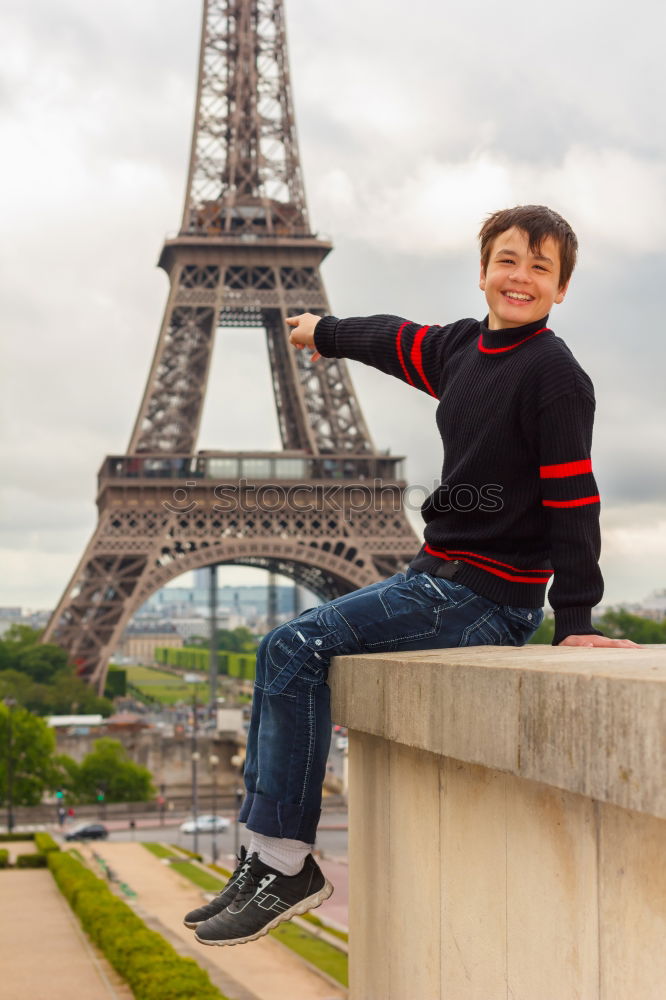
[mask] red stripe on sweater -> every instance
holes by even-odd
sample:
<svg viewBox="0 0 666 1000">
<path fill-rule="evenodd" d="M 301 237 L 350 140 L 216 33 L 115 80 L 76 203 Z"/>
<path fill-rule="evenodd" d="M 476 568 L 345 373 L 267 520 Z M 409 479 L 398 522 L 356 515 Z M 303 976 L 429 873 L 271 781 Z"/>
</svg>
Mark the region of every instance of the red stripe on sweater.
<svg viewBox="0 0 666 1000">
<path fill-rule="evenodd" d="M 592 472 L 592 464 L 590 459 L 571 462 L 540 466 L 540 478 L 561 478 L 579 475 Z"/>
<path fill-rule="evenodd" d="M 488 348 L 483 346 L 483 334 L 480 334 L 478 342 L 478 349 L 484 353 L 491 354 L 502 353 L 516 348 L 539 334 L 545 332 L 550 328 L 542 328 L 515 344 L 504 347 L 494 348 Z"/>
<path fill-rule="evenodd" d="M 519 574 L 528 573 L 539 574 L 534 578 L 510 575 L 471 559 L 461 559 L 464 561 L 506 578 L 527 582 L 542 583 L 547 581 L 554 571 L 545 569 L 527 569 L 502 562 L 476 553 L 458 550 L 449 550 L 445 553 L 435 550 L 425 542 L 424 548 L 429 554 L 448 561 L 452 560 L 454 556 L 471 556 L 478 560 L 482 559 L 515 571 Z"/>
<path fill-rule="evenodd" d="M 565 501 L 542 500 L 542 505 L 547 507 L 562 508 L 572 508 L 596 503 L 600 503 L 600 495 L 596 495 L 578 499 Z"/>
<path fill-rule="evenodd" d="M 513 582 L 532 583 L 547 583 L 552 573 L 548 571 L 547 575 L 540 579 L 538 578 L 526 577 L 510 574 L 493 568 L 471 560 L 465 559 L 464 562 L 482 569 L 487 572 Z"/>
<path fill-rule="evenodd" d="M 427 390 L 434 398 L 438 398 L 428 381 L 425 375 L 422 362 L 422 353 L 421 346 L 423 339 L 430 326 L 425 326 L 419 329 L 415 337 L 410 356 L 412 362 L 423 382 Z"/>
<path fill-rule="evenodd" d="M 400 364 L 404 373 L 406 379 L 409 384 L 415 387 L 415 384 L 411 378 L 406 367 L 403 354 L 401 340 L 402 333 L 406 326 L 411 324 L 408 322 L 404 322 L 398 330 L 396 338 L 396 350 Z"/>
</svg>

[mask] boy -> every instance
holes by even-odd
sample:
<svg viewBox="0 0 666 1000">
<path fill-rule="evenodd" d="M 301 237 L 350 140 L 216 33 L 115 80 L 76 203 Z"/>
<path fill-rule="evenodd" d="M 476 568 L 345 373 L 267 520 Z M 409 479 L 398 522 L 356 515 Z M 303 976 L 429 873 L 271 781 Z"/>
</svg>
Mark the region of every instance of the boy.
<svg viewBox="0 0 666 1000">
<path fill-rule="evenodd" d="M 560 215 L 542 206 L 521 206 L 490 215 L 481 230 L 481 286 L 489 308 L 485 321 L 465 319 L 443 327 L 423 326 L 387 315 L 343 320 L 306 314 L 289 319 L 291 345 L 313 351 L 313 362 L 321 356 L 354 358 L 401 379 L 438 399 L 437 421 L 445 451 L 441 484 L 422 506 L 425 542 L 407 571 L 313 609 L 270 632 L 260 644 L 245 770 L 247 793 L 240 815 L 253 836 L 227 886 L 212 903 L 185 916 L 201 944 L 236 944 L 255 939 L 285 919 L 319 905 L 333 890 L 312 857 L 331 731 L 327 671 L 331 656 L 368 651 L 438 648 L 483 644 L 523 646 L 542 622 L 546 585 L 555 576 L 548 595 L 556 616 L 553 645 L 636 646 L 629 641 L 605 638 L 591 624 L 591 609 L 601 598 L 599 498 L 589 459 L 595 402 L 592 383 L 561 339 L 546 326 L 551 306 L 564 300 L 576 259 L 577 239 Z"/>
</svg>

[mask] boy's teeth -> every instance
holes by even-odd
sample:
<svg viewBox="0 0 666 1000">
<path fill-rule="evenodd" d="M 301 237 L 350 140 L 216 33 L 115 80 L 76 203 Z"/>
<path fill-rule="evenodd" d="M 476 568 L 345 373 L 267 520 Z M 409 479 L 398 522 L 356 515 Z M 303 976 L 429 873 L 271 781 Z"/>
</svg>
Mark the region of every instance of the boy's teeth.
<svg viewBox="0 0 666 1000">
<path fill-rule="evenodd" d="M 531 298 L 531 296 L 518 293 L 514 293 L 508 292 L 510 293 L 505 293 L 506 297 L 513 298 L 523 301 L 529 301 Z"/>
</svg>

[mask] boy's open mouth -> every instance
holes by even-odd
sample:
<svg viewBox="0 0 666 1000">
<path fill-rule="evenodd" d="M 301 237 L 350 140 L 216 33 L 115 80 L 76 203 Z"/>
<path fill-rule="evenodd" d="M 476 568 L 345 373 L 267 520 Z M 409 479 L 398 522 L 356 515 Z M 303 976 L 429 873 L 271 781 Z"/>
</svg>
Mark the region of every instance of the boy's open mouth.
<svg viewBox="0 0 666 1000">
<path fill-rule="evenodd" d="M 526 293 L 522 293 L 510 291 L 502 292 L 503 296 L 511 301 L 520 303 L 525 302 L 530 302 L 534 300 L 534 297 Z"/>
</svg>

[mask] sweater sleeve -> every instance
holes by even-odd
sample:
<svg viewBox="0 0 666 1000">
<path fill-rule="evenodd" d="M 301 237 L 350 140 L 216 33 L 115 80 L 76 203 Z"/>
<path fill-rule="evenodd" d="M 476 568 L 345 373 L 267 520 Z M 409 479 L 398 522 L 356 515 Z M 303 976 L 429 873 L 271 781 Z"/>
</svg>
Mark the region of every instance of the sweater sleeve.
<svg viewBox="0 0 666 1000">
<path fill-rule="evenodd" d="M 443 363 L 443 346 L 449 327 L 424 326 L 390 315 L 377 315 L 363 318 L 339 319 L 331 315 L 321 319 L 315 328 L 315 346 L 322 356 L 357 360 L 393 376 L 438 399 L 442 391 Z"/>
<path fill-rule="evenodd" d="M 539 414 L 539 436 L 541 496 L 547 519 L 550 556 L 554 571 L 554 579 L 547 596 L 555 613 L 555 633 L 552 644 L 557 645 L 569 635 L 603 634 L 591 625 L 591 609 L 602 599 L 603 581 L 598 563 L 600 552 L 600 530 L 599 525 L 600 499 L 592 468 L 590 456 L 594 415 L 594 399 L 578 391 L 560 397 L 545 407 Z"/>
</svg>

